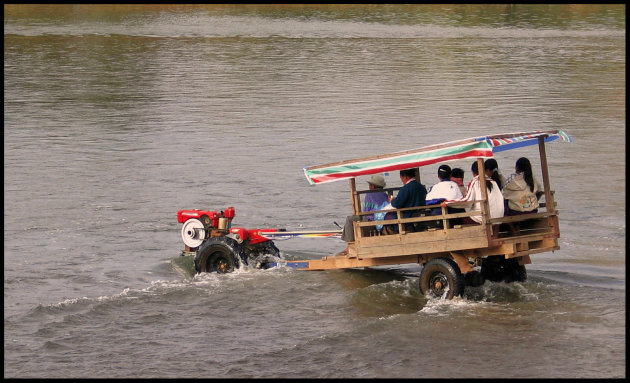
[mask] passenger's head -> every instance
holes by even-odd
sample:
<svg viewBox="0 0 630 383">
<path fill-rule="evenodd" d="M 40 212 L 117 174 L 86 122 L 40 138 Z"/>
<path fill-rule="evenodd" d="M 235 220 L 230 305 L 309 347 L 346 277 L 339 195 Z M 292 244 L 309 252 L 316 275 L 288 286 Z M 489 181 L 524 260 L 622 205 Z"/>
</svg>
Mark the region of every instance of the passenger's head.
<svg viewBox="0 0 630 383">
<path fill-rule="evenodd" d="M 493 158 L 489 158 L 491 159 L 487 159 L 484 163 L 485 174 L 497 183 L 497 184 L 500 188 L 502 187 L 501 182 L 498 171 L 498 165 L 497 161 Z"/>
<path fill-rule="evenodd" d="M 462 181 L 464 177 L 464 173 L 463 169 L 459 168 L 453 168 L 451 172 L 451 178 L 455 178 L 462 179 Z"/>
<path fill-rule="evenodd" d="M 479 174 L 478 169 L 478 165 L 476 160 L 471 166 L 471 170 L 473 174 L 473 176 L 477 176 Z M 492 190 L 492 184 L 489 182 L 485 182 L 486 184 L 487 189 L 490 191 Z"/>
<path fill-rule="evenodd" d="M 381 189 L 383 188 L 387 185 L 383 176 L 379 174 L 375 174 L 370 177 L 367 181 L 369 185 L 375 187 L 373 188 Z"/>
<path fill-rule="evenodd" d="M 529 171 L 531 172 L 531 164 L 529 160 L 525 157 L 520 157 L 516 162 L 515 168 L 518 174 L 519 173 Z"/>
<path fill-rule="evenodd" d="M 453 168 L 451 172 L 451 175 L 450 180 L 458 184 L 459 185 L 463 186 L 464 172 L 461 168 Z"/>
<path fill-rule="evenodd" d="M 489 176 L 494 172 L 498 171 L 498 165 L 497 161 L 493 158 L 488 158 L 484 163 L 484 165 L 485 171 L 490 173 Z"/>
<path fill-rule="evenodd" d="M 478 166 L 477 161 L 474 161 L 471 166 L 471 171 L 473 174 L 473 176 L 477 176 L 478 174 Z"/>
<path fill-rule="evenodd" d="M 438 176 L 440 180 L 442 180 L 449 179 L 451 176 L 451 169 L 449 165 L 443 164 L 444 165 L 440 165 L 438 169 Z"/>
<path fill-rule="evenodd" d="M 532 192 L 533 192 L 534 188 L 533 174 L 530 161 L 524 157 L 520 157 L 516 162 L 515 169 L 517 173 L 523 173 L 524 179 Z"/>
<path fill-rule="evenodd" d="M 401 180 L 403 177 L 408 178 L 414 178 L 415 176 L 415 169 L 411 168 L 411 169 L 400 170 L 400 174 Z"/>
</svg>

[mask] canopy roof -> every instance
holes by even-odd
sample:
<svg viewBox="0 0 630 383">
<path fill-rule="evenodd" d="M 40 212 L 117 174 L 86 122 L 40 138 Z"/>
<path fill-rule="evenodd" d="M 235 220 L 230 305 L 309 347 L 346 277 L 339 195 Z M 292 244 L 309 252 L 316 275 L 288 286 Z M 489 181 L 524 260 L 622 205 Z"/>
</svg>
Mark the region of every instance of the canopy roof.
<svg viewBox="0 0 630 383">
<path fill-rule="evenodd" d="M 378 173 L 401 170 L 468 158 L 490 158 L 495 153 L 516 148 L 538 144 L 538 136 L 545 136 L 545 143 L 561 138 L 564 142 L 573 142 L 572 138 L 559 129 L 550 131 L 540 131 L 500 134 L 487 136 L 482 136 L 433 145 L 410 150 L 370 157 L 349 160 L 304 168 L 304 173 L 310 184 L 318 184 Z"/>
</svg>

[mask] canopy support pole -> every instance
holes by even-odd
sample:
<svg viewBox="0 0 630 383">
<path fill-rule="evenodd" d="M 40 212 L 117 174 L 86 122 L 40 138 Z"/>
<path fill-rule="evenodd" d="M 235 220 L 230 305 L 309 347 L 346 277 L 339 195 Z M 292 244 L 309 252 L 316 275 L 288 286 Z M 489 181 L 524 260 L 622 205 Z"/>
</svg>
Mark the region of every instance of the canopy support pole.
<svg viewBox="0 0 630 383">
<path fill-rule="evenodd" d="M 546 152 L 544 140 L 545 136 L 538 136 L 538 142 L 540 155 L 540 159 L 543 181 L 544 192 L 545 194 L 546 208 L 547 212 L 555 212 L 555 206 L 551 192 L 549 179 L 548 166 L 546 156 Z"/>
<path fill-rule="evenodd" d="M 356 185 L 355 178 L 353 177 L 349 179 L 352 204 L 353 210 L 353 215 L 357 215 L 361 212 L 360 203 L 360 199 L 359 195 L 356 190 Z"/>
</svg>

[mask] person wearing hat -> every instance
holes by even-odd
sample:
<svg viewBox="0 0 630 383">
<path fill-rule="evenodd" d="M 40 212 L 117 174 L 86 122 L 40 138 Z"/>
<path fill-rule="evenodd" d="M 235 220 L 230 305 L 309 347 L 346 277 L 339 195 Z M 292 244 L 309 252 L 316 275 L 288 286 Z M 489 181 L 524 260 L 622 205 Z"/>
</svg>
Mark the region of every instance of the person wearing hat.
<svg viewBox="0 0 630 383">
<path fill-rule="evenodd" d="M 386 184 L 385 180 L 383 176 L 379 174 L 375 174 L 370 177 L 367 181 L 369 186 L 369 190 L 373 190 L 376 192 L 368 193 L 366 194 L 363 206 L 363 212 L 370 211 L 379 210 L 384 204 L 388 203 L 388 195 L 382 190 L 385 188 Z M 374 215 L 369 215 L 365 218 L 370 221 L 374 220 Z"/>
<path fill-rule="evenodd" d="M 362 209 L 363 212 L 379 210 L 389 203 L 387 194 L 382 190 L 387 186 L 383 176 L 379 174 L 373 174 L 367 181 L 369 188 L 372 192 L 366 193 Z M 346 242 L 354 242 L 354 237 L 353 222 L 360 220 L 360 216 L 352 215 L 347 217 L 343 229 L 341 238 Z M 369 221 L 374 221 L 374 214 L 370 215 L 365 215 L 363 219 Z M 342 255 L 347 254 L 347 248 L 338 254 Z"/>
</svg>

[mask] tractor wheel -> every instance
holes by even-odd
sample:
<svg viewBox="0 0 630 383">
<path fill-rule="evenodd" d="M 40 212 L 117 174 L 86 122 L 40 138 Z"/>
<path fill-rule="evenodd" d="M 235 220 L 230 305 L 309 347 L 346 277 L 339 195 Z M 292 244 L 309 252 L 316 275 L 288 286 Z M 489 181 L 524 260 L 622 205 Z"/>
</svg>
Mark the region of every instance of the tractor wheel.
<svg viewBox="0 0 630 383">
<path fill-rule="evenodd" d="M 229 273 L 240 267 L 242 263 L 246 263 L 246 257 L 240 245 L 234 239 L 223 236 L 221 237 L 213 237 L 208 240 L 199 248 L 195 257 L 195 268 L 197 273 L 206 272 Z"/>
<path fill-rule="evenodd" d="M 259 269 L 265 269 L 269 268 L 271 264 L 277 261 L 277 259 L 281 258 L 279 250 L 271 240 L 266 241 L 251 245 L 246 246 L 245 251 L 247 255 L 249 265 Z"/>
<path fill-rule="evenodd" d="M 465 286 L 465 281 L 457 265 L 453 260 L 446 258 L 434 258 L 425 264 L 422 270 L 419 283 L 421 292 L 426 296 L 430 298 L 440 298 L 449 300 L 459 295 L 463 295 Z"/>
</svg>

